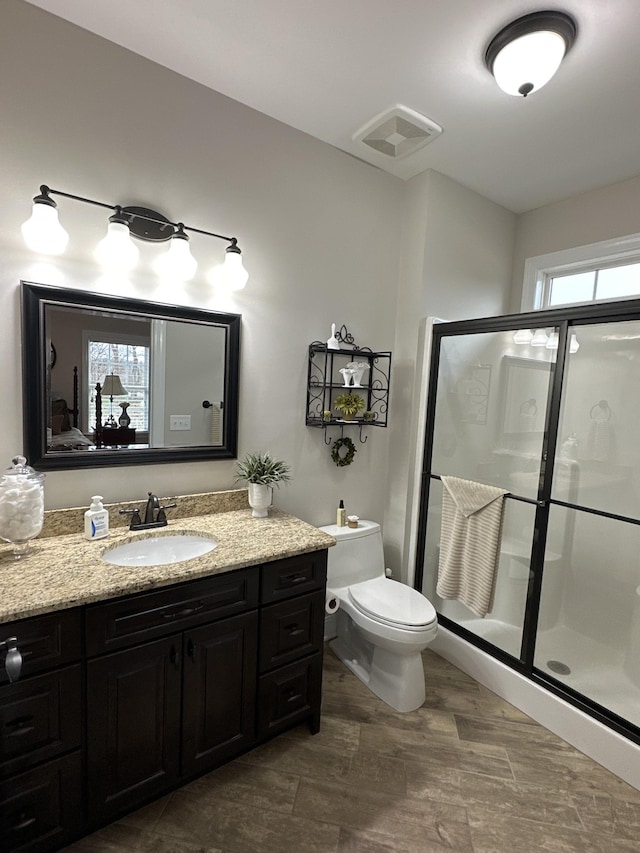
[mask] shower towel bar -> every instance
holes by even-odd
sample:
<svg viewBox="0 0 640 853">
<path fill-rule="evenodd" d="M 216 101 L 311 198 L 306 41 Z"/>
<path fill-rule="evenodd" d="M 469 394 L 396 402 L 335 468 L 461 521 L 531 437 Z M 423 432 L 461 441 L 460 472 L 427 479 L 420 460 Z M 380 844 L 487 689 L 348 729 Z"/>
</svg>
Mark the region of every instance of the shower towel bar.
<svg viewBox="0 0 640 853">
<path fill-rule="evenodd" d="M 544 500 L 540 500 L 517 495 L 507 492 L 504 496 L 505 498 L 527 503 L 534 505 L 543 507 L 548 503 Z M 432 474 L 429 476 L 433 479 L 440 480 L 442 479 L 441 475 Z"/>
</svg>

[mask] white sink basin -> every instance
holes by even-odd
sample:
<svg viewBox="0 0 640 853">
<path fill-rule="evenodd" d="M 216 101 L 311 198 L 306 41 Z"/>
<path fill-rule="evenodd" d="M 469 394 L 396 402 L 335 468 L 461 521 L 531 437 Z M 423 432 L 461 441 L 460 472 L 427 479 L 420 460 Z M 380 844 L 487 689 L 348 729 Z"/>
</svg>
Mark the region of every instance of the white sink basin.
<svg viewBox="0 0 640 853">
<path fill-rule="evenodd" d="M 102 559 L 108 563 L 119 566 L 147 566 L 164 565 L 186 561 L 203 555 L 215 549 L 218 544 L 217 540 L 196 534 L 167 534 L 131 541 L 109 550 L 102 555 Z"/>
</svg>

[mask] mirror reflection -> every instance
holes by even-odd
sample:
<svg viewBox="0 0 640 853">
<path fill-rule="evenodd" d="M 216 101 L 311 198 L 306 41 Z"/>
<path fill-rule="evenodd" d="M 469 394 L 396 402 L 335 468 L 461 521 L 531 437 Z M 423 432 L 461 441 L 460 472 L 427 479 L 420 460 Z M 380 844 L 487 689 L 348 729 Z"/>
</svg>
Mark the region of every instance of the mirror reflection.
<svg viewBox="0 0 640 853">
<path fill-rule="evenodd" d="M 23 283 L 25 441 L 28 458 L 39 467 L 66 468 L 71 467 L 169 461 L 185 458 L 228 458 L 236 455 L 239 337 L 240 316 L 129 300 L 90 293 Z"/>
</svg>

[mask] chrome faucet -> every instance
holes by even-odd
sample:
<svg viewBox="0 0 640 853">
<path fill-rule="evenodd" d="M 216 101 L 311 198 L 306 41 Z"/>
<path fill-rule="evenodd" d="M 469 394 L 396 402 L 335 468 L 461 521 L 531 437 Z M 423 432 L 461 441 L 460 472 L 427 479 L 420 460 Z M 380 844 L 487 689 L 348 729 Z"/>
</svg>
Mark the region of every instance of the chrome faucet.
<svg viewBox="0 0 640 853">
<path fill-rule="evenodd" d="M 126 509 L 120 509 L 119 514 L 132 516 L 129 529 L 133 531 L 167 526 L 167 519 L 165 509 L 174 508 L 178 505 L 174 502 L 162 506 L 158 497 L 151 492 L 148 492 L 148 498 L 144 512 L 144 518 L 141 518 L 140 510 L 137 507 L 132 510 Z"/>
</svg>

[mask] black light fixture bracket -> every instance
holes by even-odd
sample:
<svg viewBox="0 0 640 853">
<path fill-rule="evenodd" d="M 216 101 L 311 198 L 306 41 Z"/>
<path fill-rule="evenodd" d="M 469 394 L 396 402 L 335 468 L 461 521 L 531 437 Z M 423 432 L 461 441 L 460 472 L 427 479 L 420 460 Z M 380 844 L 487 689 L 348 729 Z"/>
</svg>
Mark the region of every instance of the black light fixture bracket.
<svg viewBox="0 0 640 853">
<path fill-rule="evenodd" d="M 33 199 L 38 202 L 57 206 L 50 196 L 54 195 L 82 202 L 113 211 L 116 216 L 121 217 L 128 222 L 131 235 L 141 240 L 154 243 L 167 241 L 179 230 L 186 231 L 220 239 L 231 244 L 230 251 L 240 251 L 237 247 L 237 238 L 212 232 L 186 225 L 180 222 L 173 222 L 161 213 L 147 207 L 114 205 L 51 188 L 46 185 L 41 185 L 40 189 L 41 195 Z"/>
</svg>

